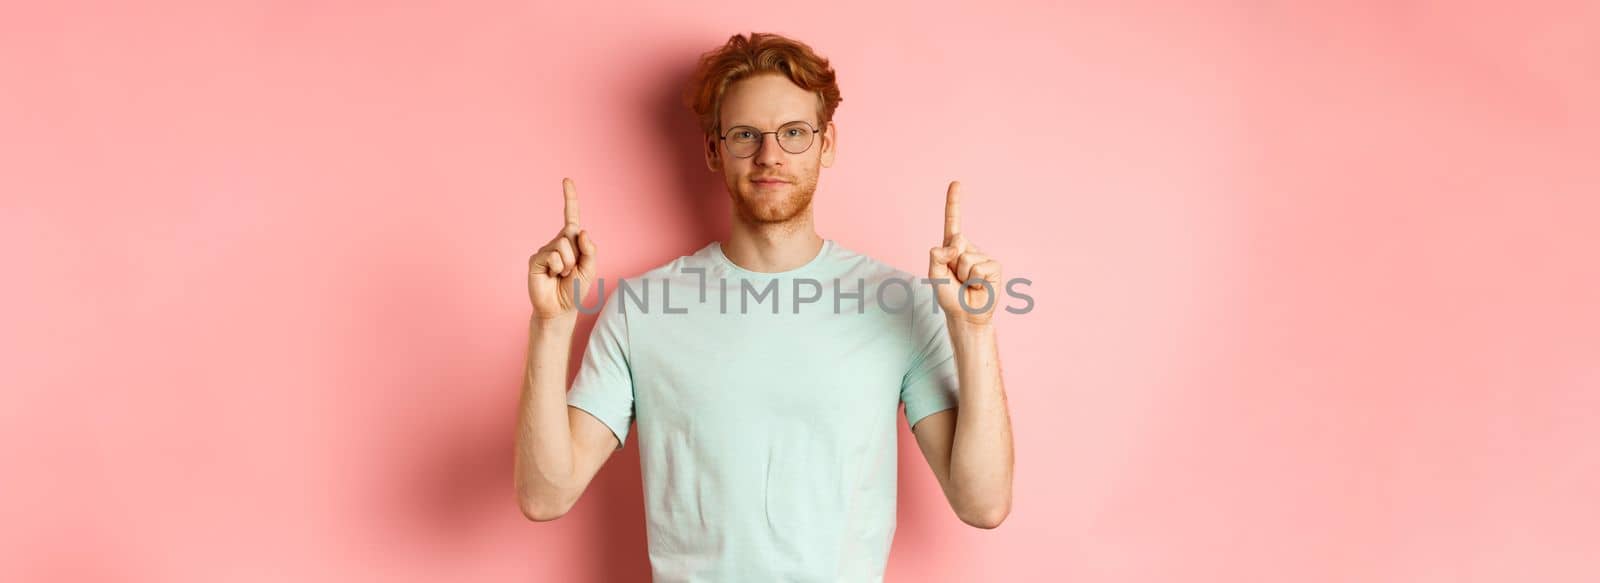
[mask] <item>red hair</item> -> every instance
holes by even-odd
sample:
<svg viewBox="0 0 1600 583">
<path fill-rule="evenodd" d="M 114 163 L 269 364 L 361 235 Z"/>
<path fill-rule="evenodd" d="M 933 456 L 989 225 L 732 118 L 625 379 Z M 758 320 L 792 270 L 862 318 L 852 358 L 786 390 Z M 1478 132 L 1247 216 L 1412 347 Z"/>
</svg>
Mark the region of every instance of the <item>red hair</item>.
<svg viewBox="0 0 1600 583">
<path fill-rule="evenodd" d="M 718 126 L 721 102 L 729 84 L 758 74 L 780 73 L 796 85 L 817 95 L 821 126 L 830 122 L 841 99 L 835 73 L 826 59 L 818 56 L 807 44 L 772 33 L 752 33 L 747 37 L 741 34 L 733 35 L 723 46 L 702 55 L 684 95 L 686 105 L 697 115 L 703 132 L 713 136 Z"/>
</svg>

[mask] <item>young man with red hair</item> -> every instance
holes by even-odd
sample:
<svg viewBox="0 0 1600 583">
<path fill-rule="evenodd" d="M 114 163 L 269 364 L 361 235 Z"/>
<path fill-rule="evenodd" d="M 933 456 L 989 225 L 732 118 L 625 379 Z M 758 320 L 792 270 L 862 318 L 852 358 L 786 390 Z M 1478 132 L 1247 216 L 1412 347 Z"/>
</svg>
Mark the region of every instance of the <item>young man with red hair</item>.
<svg viewBox="0 0 1600 583">
<path fill-rule="evenodd" d="M 707 167 L 723 176 L 734 212 L 728 237 L 622 283 L 603 305 L 570 393 L 565 388 L 569 348 L 583 293 L 595 279 L 595 242 L 580 226 L 575 184 L 564 179 L 566 225 L 529 262 L 529 293 L 533 305 L 526 376 L 519 413 L 515 481 L 523 513 L 534 521 L 553 520 L 568 511 L 612 452 L 621 448 L 633 424 L 639 436 L 650 560 L 655 581 L 881 581 L 895 528 L 897 413 L 900 407 L 954 512 L 964 523 L 983 528 L 997 527 L 1010 511 L 1013 462 L 1011 431 L 992 322 L 1002 270 L 960 231 L 958 182 L 946 192 L 943 241 L 929 251 L 928 278 L 918 278 L 817 235 L 811 206 L 821 168 L 832 166 L 839 135 L 832 116 L 841 99 L 833 68 L 803 43 L 772 34 L 735 35 L 725 45 L 703 56 L 685 99 L 700 119 Z"/>
</svg>

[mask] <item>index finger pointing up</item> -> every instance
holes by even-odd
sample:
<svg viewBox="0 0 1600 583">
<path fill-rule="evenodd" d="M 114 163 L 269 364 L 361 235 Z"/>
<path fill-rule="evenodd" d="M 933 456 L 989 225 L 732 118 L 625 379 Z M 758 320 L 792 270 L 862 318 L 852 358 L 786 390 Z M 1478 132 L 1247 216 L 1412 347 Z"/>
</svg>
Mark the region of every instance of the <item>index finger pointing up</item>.
<svg viewBox="0 0 1600 583">
<path fill-rule="evenodd" d="M 952 181 L 948 187 L 945 211 L 945 224 L 944 228 L 945 244 L 949 243 L 960 231 L 960 213 L 959 209 L 960 195 L 960 182 Z"/>
<path fill-rule="evenodd" d="M 579 226 L 579 208 L 575 184 L 570 178 L 563 178 L 564 200 L 564 206 L 565 226 L 572 229 L 575 233 Z"/>
</svg>

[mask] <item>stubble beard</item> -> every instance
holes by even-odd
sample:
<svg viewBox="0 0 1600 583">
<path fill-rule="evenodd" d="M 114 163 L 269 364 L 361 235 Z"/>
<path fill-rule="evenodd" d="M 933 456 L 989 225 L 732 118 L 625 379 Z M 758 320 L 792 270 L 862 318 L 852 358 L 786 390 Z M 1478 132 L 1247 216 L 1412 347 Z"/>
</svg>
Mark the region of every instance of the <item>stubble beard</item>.
<svg viewBox="0 0 1600 583">
<path fill-rule="evenodd" d="M 817 184 L 815 177 L 796 177 L 796 182 L 788 185 L 789 192 L 780 198 L 756 193 L 740 193 L 732 197 L 732 203 L 736 212 L 742 220 L 752 224 L 767 226 L 778 225 L 795 221 L 810 207 Z M 757 200 L 768 198 L 772 200 Z"/>
</svg>

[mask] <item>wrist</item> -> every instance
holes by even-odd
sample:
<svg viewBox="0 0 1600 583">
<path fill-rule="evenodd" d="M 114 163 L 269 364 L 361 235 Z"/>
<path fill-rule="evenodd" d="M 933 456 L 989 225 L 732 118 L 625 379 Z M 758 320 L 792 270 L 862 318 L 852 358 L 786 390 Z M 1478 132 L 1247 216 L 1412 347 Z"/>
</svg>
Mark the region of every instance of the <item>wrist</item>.
<svg viewBox="0 0 1600 583">
<path fill-rule="evenodd" d="M 576 312 L 570 312 L 546 318 L 534 313 L 530 318 L 530 330 L 539 333 L 571 333 L 576 327 Z"/>
<path fill-rule="evenodd" d="M 992 320 L 977 322 L 968 319 L 962 314 L 948 314 L 947 323 L 950 333 L 954 336 L 965 336 L 969 337 L 986 336 L 992 336 L 995 331 Z"/>
</svg>

